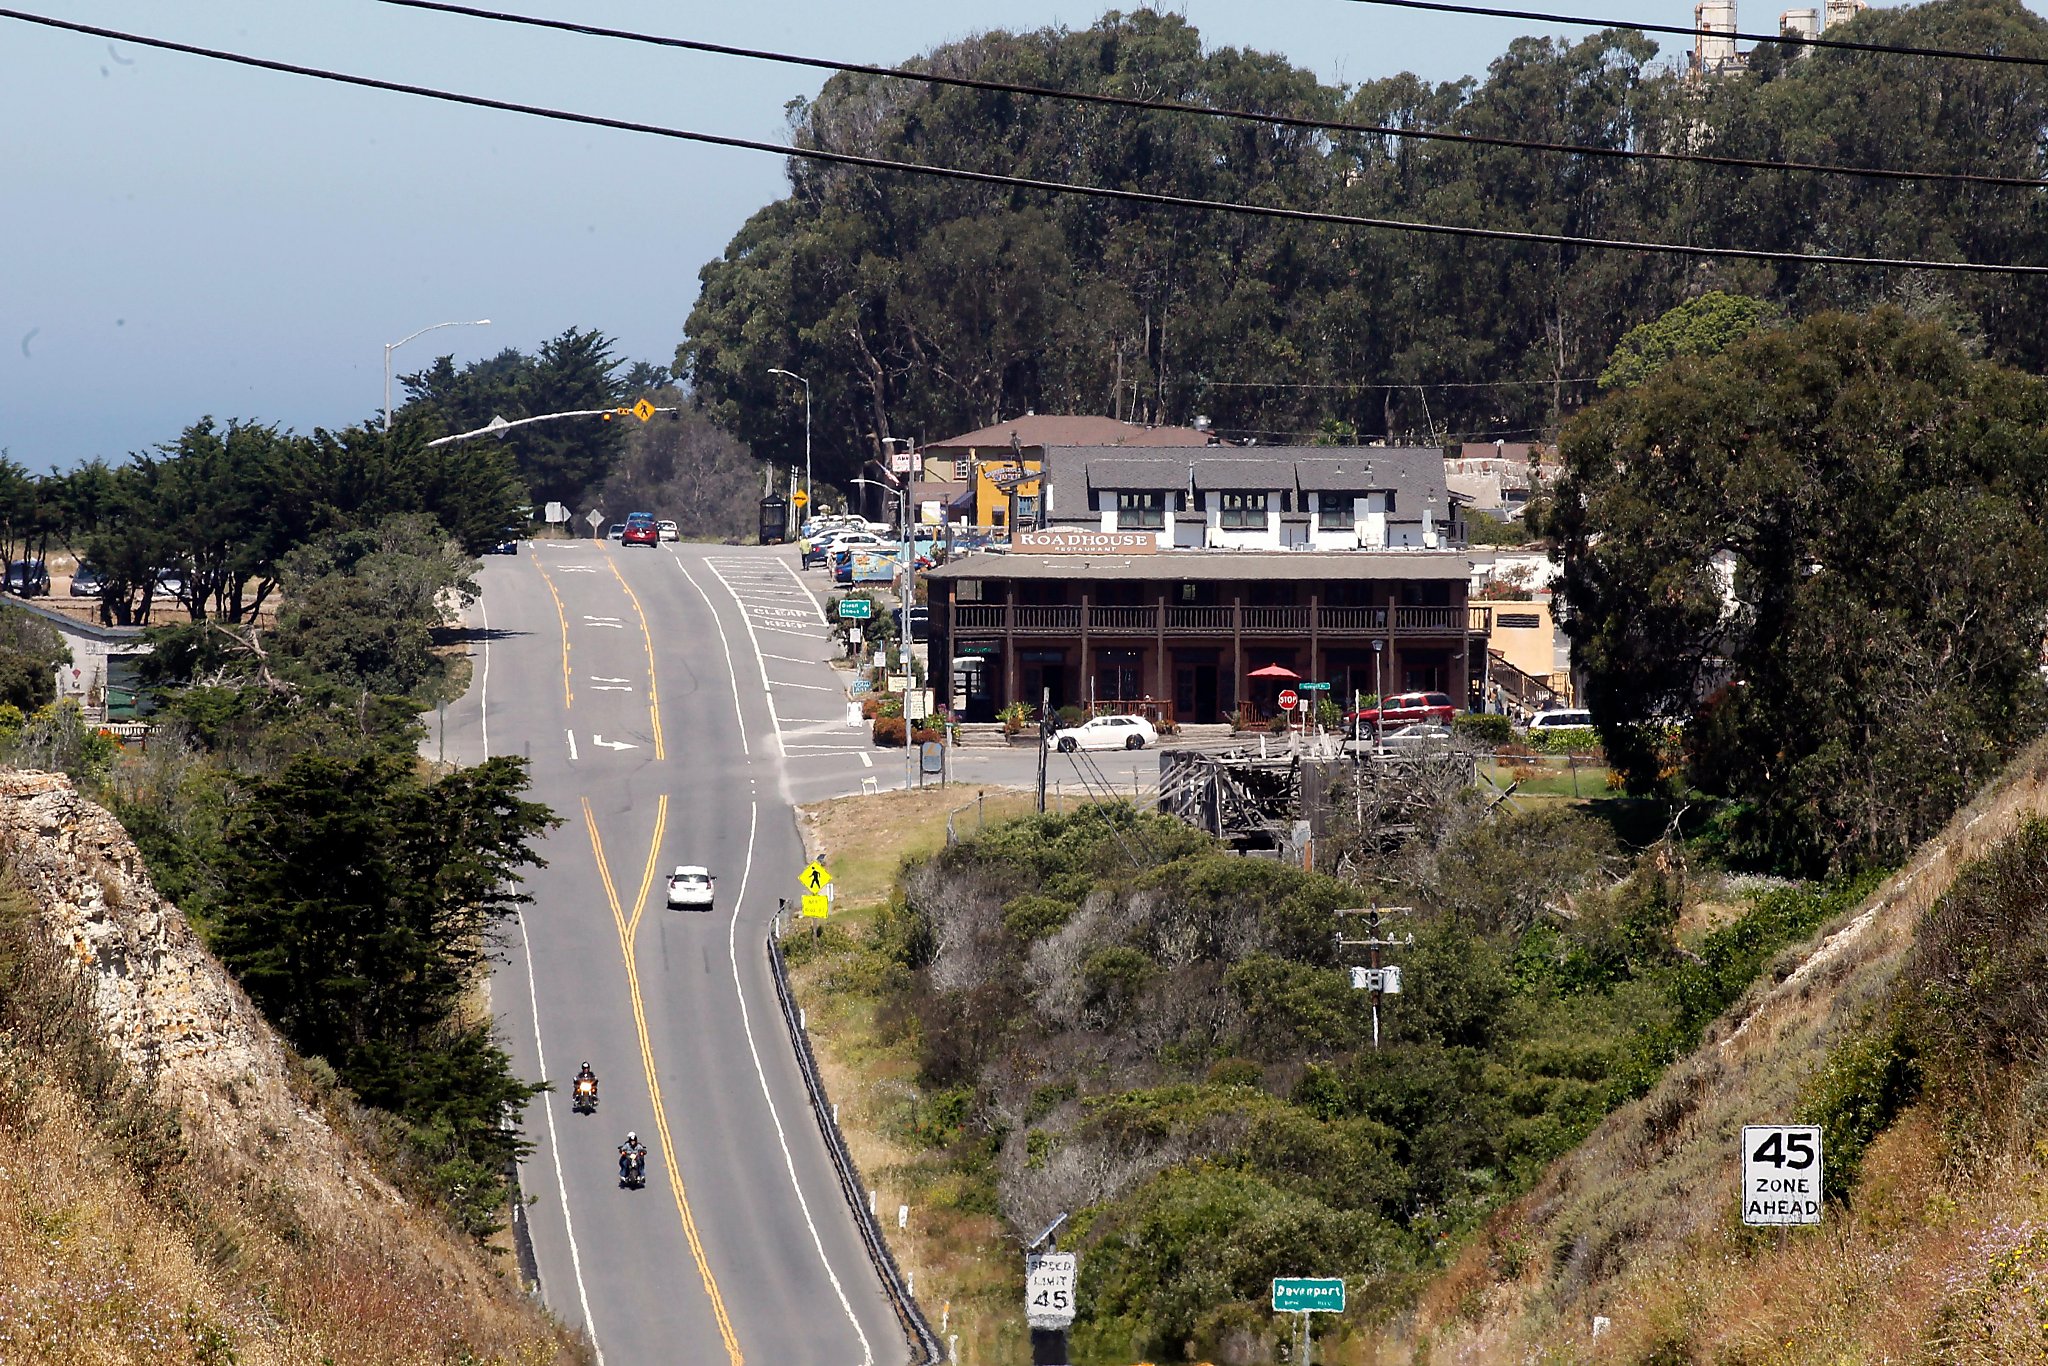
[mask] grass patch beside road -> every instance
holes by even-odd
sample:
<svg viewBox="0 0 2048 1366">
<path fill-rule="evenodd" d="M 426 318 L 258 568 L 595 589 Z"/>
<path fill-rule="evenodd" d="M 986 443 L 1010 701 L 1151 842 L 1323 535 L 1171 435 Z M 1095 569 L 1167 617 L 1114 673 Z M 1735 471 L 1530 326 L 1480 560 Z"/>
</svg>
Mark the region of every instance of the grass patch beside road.
<svg viewBox="0 0 2048 1366">
<path fill-rule="evenodd" d="M 838 1106 L 842 1131 L 867 1186 L 876 1192 L 881 1223 L 903 1270 L 914 1277 L 917 1296 L 940 1336 L 959 1335 L 959 1362 L 994 1364 L 1028 1356 L 1021 1311 L 1021 1263 L 986 1198 L 987 1182 L 914 1136 L 921 1119 L 913 1040 L 877 1017 L 882 983 L 874 976 L 874 956 L 861 951 L 878 907 L 893 897 L 904 860 L 923 857 L 945 846 L 948 813 L 963 837 L 977 831 L 981 817 L 991 823 L 1023 814 L 1035 806 L 1031 794 L 955 785 L 820 802 L 799 811 L 806 853 L 825 862 L 834 874 L 837 910 L 815 949 L 804 934 L 789 940 L 791 973 L 830 1097 Z M 895 1210 L 910 1206 L 907 1229 L 895 1228 Z"/>
</svg>

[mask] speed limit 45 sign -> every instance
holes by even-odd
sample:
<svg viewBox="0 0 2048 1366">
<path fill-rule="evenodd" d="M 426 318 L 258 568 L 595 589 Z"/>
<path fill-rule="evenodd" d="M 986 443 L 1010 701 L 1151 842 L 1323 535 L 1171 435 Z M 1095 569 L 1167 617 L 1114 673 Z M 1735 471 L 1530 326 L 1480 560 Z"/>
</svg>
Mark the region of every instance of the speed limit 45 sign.
<svg viewBox="0 0 2048 1366">
<path fill-rule="evenodd" d="M 1820 1223 L 1824 1195 L 1822 1183 L 1822 1135 L 1818 1125 L 1753 1125 L 1742 1129 L 1742 1173 L 1743 1223 L 1750 1225 L 1800 1225 Z"/>
<path fill-rule="evenodd" d="M 1048 1253 L 1028 1257 L 1026 1271 L 1026 1312 L 1028 1326 L 1040 1329 L 1060 1329 L 1071 1325 L 1075 1315 L 1075 1287 L 1078 1259 L 1075 1253 Z"/>
</svg>

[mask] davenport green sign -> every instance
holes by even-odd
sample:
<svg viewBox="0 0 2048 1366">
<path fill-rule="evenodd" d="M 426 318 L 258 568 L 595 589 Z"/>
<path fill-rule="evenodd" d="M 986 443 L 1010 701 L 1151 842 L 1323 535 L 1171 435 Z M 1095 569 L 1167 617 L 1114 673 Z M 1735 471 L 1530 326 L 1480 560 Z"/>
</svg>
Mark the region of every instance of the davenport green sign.
<svg viewBox="0 0 2048 1366">
<path fill-rule="evenodd" d="M 1345 1307 L 1345 1281 L 1340 1278 L 1275 1278 L 1272 1283 L 1272 1307 L 1275 1312 L 1343 1312 Z"/>
</svg>

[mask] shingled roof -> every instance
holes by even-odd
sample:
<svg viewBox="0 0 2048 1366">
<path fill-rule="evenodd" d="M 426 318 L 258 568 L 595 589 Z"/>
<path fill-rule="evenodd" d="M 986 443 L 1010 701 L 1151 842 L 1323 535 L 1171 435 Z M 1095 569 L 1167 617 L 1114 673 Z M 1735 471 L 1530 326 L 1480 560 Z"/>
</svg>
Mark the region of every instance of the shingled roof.
<svg viewBox="0 0 2048 1366">
<path fill-rule="evenodd" d="M 1442 449 L 1437 447 L 1183 446 L 1132 452 L 1121 448 L 1097 446 L 1049 447 L 1044 456 L 1049 486 L 1049 515 L 1053 521 L 1088 520 L 1090 490 L 1143 490 L 1247 491 L 1297 489 L 1305 493 L 1392 491 L 1399 520 L 1415 520 L 1430 500 L 1447 517 L 1450 500 L 1446 489 Z"/>
</svg>

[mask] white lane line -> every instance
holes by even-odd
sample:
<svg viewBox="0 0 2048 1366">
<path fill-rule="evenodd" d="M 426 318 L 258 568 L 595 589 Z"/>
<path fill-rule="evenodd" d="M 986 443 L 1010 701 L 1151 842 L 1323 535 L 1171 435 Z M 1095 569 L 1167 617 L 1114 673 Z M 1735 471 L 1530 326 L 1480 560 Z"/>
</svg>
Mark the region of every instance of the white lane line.
<svg viewBox="0 0 2048 1366">
<path fill-rule="evenodd" d="M 818 614 L 821 623 L 829 626 L 829 620 L 823 604 L 797 571 L 793 569 L 783 560 L 775 561 L 782 570 L 811 601 Z"/>
<path fill-rule="evenodd" d="M 843 1287 L 822 1245 L 822 1239 L 797 1176 L 788 1140 L 767 1079 L 751 1023 L 737 957 L 736 936 L 740 908 L 744 901 L 753 861 L 758 820 L 758 802 L 751 802 L 749 839 L 739 895 L 735 898 L 728 934 L 729 957 L 744 1030 L 766 1104 L 775 1128 L 793 1190 L 823 1268 L 863 1349 L 863 1366 L 873 1366 L 874 1354 Z"/>
<path fill-rule="evenodd" d="M 864 767 L 869 768 L 873 767 L 872 759 L 867 751 L 863 750 L 858 753 Z"/>
<path fill-rule="evenodd" d="M 571 762 L 576 762 L 579 758 L 573 730 L 564 730 Z"/>
<path fill-rule="evenodd" d="M 802 664 L 817 664 L 823 662 L 812 658 L 800 658 L 770 654 L 764 654 L 763 658 L 776 660 L 780 662 L 788 662 Z"/>
<path fill-rule="evenodd" d="M 748 632 L 756 657 L 762 684 L 762 690 L 775 731 L 778 747 L 783 744 L 782 726 L 776 712 L 773 689 L 769 687 L 765 660 L 761 659 L 761 650 L 756 626 L 751 617 L 743 614 L 742 620 Z M 739 605 L 739 598 L 719 570 L 715 561 L 707 561 L 707 565 Z M 773 630 L 779 628 L 759 628 Z"/>
<path fill-rule="evenodd" d="M 589 1337 L 599 1366 L 604 1359 L 589 1306 L 561 1160 L 561 1152 L 554 1112 L 544 1092 L 541 1101 L 549 1132 L 549 1146 L 557 1179 L 559 1196 L 585 1330 Z M 530 1007 L 534 1024 L 537 1066 L 543 1080 L 547 1075 L 537 998 L 537 985 L 530 943 L 520 905 L 514 904 L 528 976 Z M 480 688 L 480 712 L 483 716 L 482 735 L 483 759 L 490 758 L 487 721 L 490 644 L 487 606 L 480 601 L 479 606 L 485 633 Z"/>
<path fill-rule="evenodd" d="M 672 558 L 685 578 L 704 600 L 720 637 L 728 667 L 728 675 L 733 679 L 736 717 L 744 754 L 750 757 L 751 753 L 739 692 L 736 668 L 734 664 L 729 640 L 717 613 L 715 605 L 704 588 L 695 580 L 677 554 L 671 551 Z"/>
<path fill-rule="evenodd" d="M 843 688 L 838 688 L 826 685 L 809 685 L 791 682 L 775 680 L 770 680 L 770 687 L 789 688 L 814 691 L 839 692 L 843 693 Z"/>
</svg>

